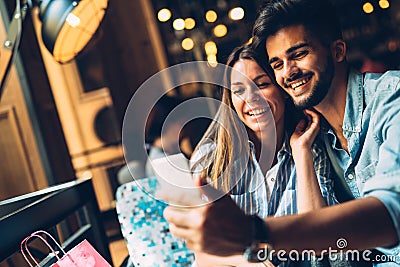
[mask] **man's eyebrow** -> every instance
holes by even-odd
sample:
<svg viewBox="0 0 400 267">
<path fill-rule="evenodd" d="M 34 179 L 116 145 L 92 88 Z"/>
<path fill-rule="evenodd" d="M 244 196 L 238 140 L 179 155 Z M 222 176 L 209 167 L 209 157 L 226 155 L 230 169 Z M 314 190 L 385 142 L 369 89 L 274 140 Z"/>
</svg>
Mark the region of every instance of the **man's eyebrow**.
<svg viewBox="0 0 400 267">
<path fill-rule="evenodd" d="M 295 45 L 287 50 L 286 53 L 287 54 L 289 54 L 293 52 L 298 49 L 308 46 L 310 46 L 310 44 L 308 43 L 302 42 L 304 43 L 300 43 L 296 45 Z"/>
<path fill-rule="evenodd" d="M 311 45 L 308 43 L 303 42 L 298 44 L 297 44 L 289 48 L 286 52 L 286 54 L 289 54 L 297 50 L 298 49 L 309 46 Z M 271 64 L 277 61 L 278 61 L 278 57 L 274 57 L 269 60 L 269 64 Z"/>
</svg>

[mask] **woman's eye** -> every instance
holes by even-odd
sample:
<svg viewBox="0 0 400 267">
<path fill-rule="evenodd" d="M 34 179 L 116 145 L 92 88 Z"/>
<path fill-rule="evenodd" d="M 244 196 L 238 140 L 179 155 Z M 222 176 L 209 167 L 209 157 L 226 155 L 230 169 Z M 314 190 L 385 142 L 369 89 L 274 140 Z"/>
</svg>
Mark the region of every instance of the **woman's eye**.
<svg viewBox="0 0 400 267">
<path fill-rule="evenodd" d="M 261 83 L 257 84 L 257 87 L 261 89 L 264 88 L 265 88 L 271 85 L 271 83 L 267 82 L 263 82 L 265 83 Z"/>
<path fill-rule="evenodd" d="M 235 88 L 233 89 L 232 90 L 233 94 L 239 95 L 243 93 L 244 93 L 245 89 L 244 91 L 244 88 Z"/>
</svg>

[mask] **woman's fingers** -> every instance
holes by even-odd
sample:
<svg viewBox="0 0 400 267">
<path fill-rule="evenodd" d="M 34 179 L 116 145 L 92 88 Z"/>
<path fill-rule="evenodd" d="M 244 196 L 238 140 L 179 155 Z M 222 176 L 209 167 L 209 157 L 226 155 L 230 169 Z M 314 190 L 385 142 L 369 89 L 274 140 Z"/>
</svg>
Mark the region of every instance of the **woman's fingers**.
<svg viewBox="0 0 400 267">
<path fill-rule="evenodd" d="M 294 147 L 303 148 L 310 148 L 315 139 L 319 131 L 320 127 L 320 119 L 319 114 L 311 110 L 303 110 L 306 117 L 307 121 L 303 119 L 297 125 L 293 133 L 290 142 L 293 150 Z"/>
</svg>

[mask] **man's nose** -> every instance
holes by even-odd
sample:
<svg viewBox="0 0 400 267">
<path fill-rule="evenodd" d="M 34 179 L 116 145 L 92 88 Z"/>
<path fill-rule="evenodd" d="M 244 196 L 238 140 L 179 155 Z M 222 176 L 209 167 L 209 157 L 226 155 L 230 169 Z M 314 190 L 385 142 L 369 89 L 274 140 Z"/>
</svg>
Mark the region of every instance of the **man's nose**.
<svg viewBox="0 0 400 267">
<path fill-rule="evenodd" d="M 289 60 L 284 63 L 283 72 L 284 78 L 285 80 L 289 79 L 295 76 L 299 71 L 299 69 L 296 63 L 292 60 Z"/>
</svg>

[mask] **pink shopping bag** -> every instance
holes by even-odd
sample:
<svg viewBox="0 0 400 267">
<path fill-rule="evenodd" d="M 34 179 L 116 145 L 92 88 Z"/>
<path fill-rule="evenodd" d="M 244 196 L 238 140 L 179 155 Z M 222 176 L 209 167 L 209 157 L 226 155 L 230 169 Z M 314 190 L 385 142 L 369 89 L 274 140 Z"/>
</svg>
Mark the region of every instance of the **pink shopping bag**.
<svg viewBox="0 0 400 267">
<path fill-rule="evenodd" d="M 57 262 L 50 267 L 112 267 L 94 248 L 87 240 L 83 241 L 66 253 L 63 249 L 50 234 L 44 231 L 38 231 L 33 233 L 24 239 L 21 243 L 21 251 L 23 256 L 30 266 L 33 267 L 31 260 L 38 266 L 41 266 L 32 255 L 29 250 L 27 243 L 31 238 L 35 237 L 41 239 L 47 246 L 51 251 L 56 258 L 57 258 Z M 54 250 L 47 241 L 39 234 L 44 234 L 50 237 L 53 242 L 58 246 L 59 252 L 54 251 Z M 62 258 L 57 254 L 62 253 Z"/>
</svg>

